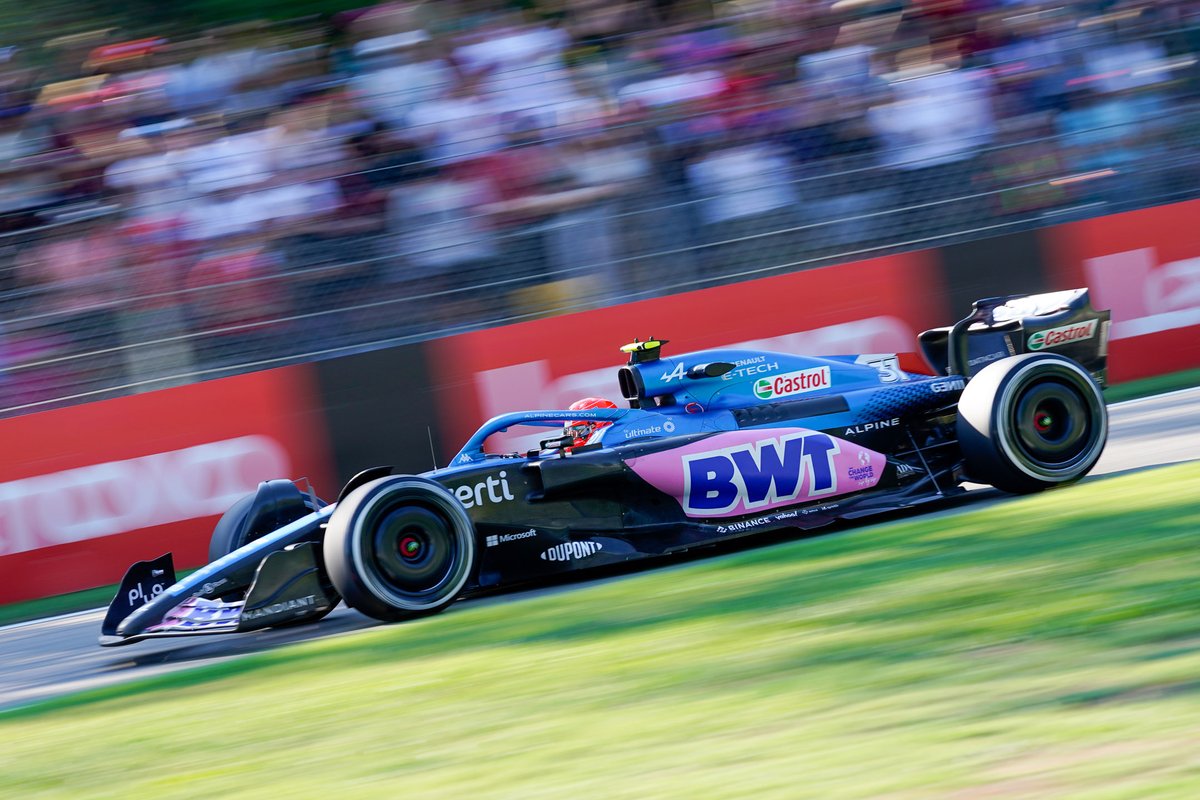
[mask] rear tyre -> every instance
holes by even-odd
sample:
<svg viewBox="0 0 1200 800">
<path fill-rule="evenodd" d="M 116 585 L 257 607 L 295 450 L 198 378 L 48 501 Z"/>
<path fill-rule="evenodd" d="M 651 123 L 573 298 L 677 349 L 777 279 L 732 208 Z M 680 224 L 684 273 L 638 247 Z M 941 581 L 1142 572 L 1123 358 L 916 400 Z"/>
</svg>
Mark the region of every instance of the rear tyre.
<svg viewBox="0 0 1200 800">
<path fill-rule="evenodd" d="M 324 546 L 325 563 L 334 586 L 350 607 L 382 621 L 396 621 L 439 612 L 458 598 L 472 573 L 476 550 L 474 527 L 460 502 L 445 488 L 430 479 L 414 476 L 388 476 L 357 487 L 337 505 L 327 525 Z"/>
<path fill-rule="evenodd" d="M 1055 354 L 1035 353 L 1003 359 L 985 367 L 967 385 L 959 401 L 957 431 L 969 478 L 1012 493 L 1029 493 L 1075 482 L 1092 470 L 1106 444 L 1108 428 L 1107 412 L 1101 390 L 1084 368 L 1072 360 Z"/>
</svg>

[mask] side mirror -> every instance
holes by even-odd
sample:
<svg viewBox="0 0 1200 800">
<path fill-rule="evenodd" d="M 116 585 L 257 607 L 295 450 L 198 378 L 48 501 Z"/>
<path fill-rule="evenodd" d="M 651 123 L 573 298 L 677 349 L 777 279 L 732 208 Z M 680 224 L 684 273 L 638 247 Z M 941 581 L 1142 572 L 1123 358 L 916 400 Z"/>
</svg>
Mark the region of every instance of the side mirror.
<svg viewBox="0 0 1200 800">
<path fill-rule="evenodd" d="M 695 379 L 718 377 L 726 374 L 735 368 L 734 364 L 726 362 L 713 362 L 692 366 L 686 373 L 688 378 Z"/>
<path fill-rule="evenodd" d="M 564 435 L 539 441 L 539 446 L 541 450 L 549 450 L 558 449 L 570 446 L 574 443 L 574 437 L 567 435 Z"/>
</svg>

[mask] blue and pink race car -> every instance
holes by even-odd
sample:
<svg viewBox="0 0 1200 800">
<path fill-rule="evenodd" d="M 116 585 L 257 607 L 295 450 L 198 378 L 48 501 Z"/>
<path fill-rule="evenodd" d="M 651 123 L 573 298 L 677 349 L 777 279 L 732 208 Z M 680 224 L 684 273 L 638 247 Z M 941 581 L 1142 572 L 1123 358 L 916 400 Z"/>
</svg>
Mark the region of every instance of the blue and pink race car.
<svg viewBox="0 0 1200 800">
<path fill-rule="evenodd" d="M 149 637 L 218 634 L 317 620 L 341 601 L 374 618 L 393 621 L 440 611 L 462 596 L 577 570 L 670 554 L 778 529 L 811 529 L 835 521 L 914 506 L 961 492 L 964 481 L 989 484 L 1008 492 L 1033 492 L 1075 482 L 1095 465 L 1107 440 L 1107 415 L 1101 389 L 1105 381 L 1109 313 L 1092 309 L 1086 289 L 1043 295 L 985 299 L 958 324 L 921 333 L 920 344 L 931 374 L 907 372 L 892 354 L 818 357 L 724 349 L 670 356 L 656 340 L 628 344 L 616 381 L 627 407 L 592 402 L 591 408 L 514 412 L 486 421 L 445 468 L 418 475 L 394 475 L 389 467 L 370 468 L 352 479 L 331 504 L 285 480 L 270 481 L 231 508 L 214 529 L 210 564 L 177 583 L 169 555 L 132 566 L 104 622 L 100 644 L 118 645 Z M 538 448 L 524 453 L 490 452 L 488 437 L 516 426 L 546 429 Z"/>
</svg>

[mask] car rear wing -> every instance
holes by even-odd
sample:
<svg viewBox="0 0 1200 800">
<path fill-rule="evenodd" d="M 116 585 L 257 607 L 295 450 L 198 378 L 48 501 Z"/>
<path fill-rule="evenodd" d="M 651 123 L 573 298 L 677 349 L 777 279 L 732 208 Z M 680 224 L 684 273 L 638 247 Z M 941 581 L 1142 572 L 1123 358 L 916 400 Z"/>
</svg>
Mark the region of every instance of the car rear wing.
<svg viewBox="0 0 1200 800">
<path fill-rule="evenodd" d="M 1054 352 L 1072 359 L 1085 367 L 1102 388 L 1107 382 L 1107 358 L 1110 311 L 1093 309 L 1087 288 L 1043 294 L 985 298 L 974 302 L 972 313 L 952 326 L 932 329 L 920 334 L 919 339 L 924 356 L 938 374 L 970 377 L 993 361 L 1028 352 Z"/>
</svg>

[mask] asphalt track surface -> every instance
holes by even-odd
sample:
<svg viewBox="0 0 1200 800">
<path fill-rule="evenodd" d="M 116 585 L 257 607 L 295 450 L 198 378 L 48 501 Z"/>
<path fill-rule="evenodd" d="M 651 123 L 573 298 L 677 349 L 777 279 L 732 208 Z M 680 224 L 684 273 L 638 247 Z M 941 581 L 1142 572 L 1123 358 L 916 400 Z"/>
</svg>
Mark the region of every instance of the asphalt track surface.
<svg viewBox="0 0 1200 800">
<path fill-rule="evenodd" d="M 294 642 L 345 635 L 380 624 L 342 606 L 318 624 L 296 628 L 200 638 L 151 640 L 119 648 L 100 648 L 96 643 L 103 611 L 97 610 L 0 627 L 0 708 L 17 706 L 60 695 L 224 660 Z M 1101 476 L 1137 470 L 1200 458 L 1200 387 L 1110 406 L 1110 439 L 1104 455 L 1088 480 Z M 937 516 L 979 509 L 1010 499 L 996 490 L 980 486 L 938 512 Z M 570 590 L 597 582 L 584 579 L 558 585 L 475 600 L 472 604 L 508 602 L 533 595 Z M 858 524 L 844 531 L 852 535 L 869 535 L 871 524 Z M 615 580 L 656 566 L 652 564 L 600 580 Z"/>
</svg>

